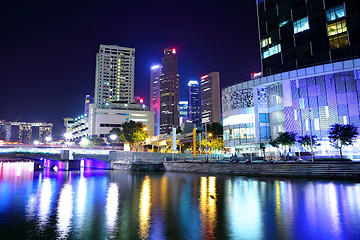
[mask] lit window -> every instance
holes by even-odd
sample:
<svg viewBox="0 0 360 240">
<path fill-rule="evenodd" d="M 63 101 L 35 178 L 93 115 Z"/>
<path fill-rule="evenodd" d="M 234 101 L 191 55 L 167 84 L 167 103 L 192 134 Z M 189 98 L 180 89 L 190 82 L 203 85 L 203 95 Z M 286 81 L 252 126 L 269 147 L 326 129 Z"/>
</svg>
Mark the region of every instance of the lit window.
<svg viewBox="0 0 360 240">
<path fill-rule="evenodd" d="M 294 34 L 296 34 L 300 32 L 302 32 L 309 29 L 310 28 L 309 26 L 309 22 L 308 17 L 305 17 L 305 18 L 298 20 L 294 22 Z"/>
<path fill-rule="evenodd" d="M 328 36 L 331 36 L 339 34 L 347 31 L 346 20 L 341 20 L 343 21 L 339 21 L 328 25 Z"/>
<path fill-rule="evenodd" d="M 347 33 L 343 33 L 341 34 L 329 37 L 329 39 L 330 49 L 335 49 L 343 47 L 348 46 L 348 37 Z"/>
<path fill-rule="evenodd" d="M 281 45 L 279 44 L 277 45 L 276 45 L 263 52 L 262 57 L 264 59 L 271 56 L 281 52 Z"/>
<path fill-rule="evenodd" d="M 267 38 L 266 38 L 261 41 L 261 46 L 262 48 L 268 46 L 266 45 L 270 45 L 272 42 L 271 41 L 271 37 Z"/>
<path fill-rule="evenodd" d="M 343 17 L 345 17 L 345 10 L 343 5 L 339 5 L 341 6 L 337 6 L 330 9 L 326 10 L 326 18 L 327 22 L 333 21 L 339 19 Z"/>
<path fill-rule="evenodd" d="M 280 23 L 279 26 L 280 28 L 287 24 L 289 21 L 290 20 L 286 20 L 286 21 Z"/>
</svg>

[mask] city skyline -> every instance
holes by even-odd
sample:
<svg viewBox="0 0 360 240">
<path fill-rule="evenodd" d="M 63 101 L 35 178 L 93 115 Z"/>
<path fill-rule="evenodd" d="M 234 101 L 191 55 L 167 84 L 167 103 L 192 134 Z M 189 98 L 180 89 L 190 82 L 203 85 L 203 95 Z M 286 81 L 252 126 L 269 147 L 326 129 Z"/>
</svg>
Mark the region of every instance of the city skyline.
<svg viewBox="0 0 360 240">
<path fill-rule="evenodd" d="M 256 18 L 256 2 L 243 3 L 235 1 L 223 3 L 210 3 L 206 1 L 174 3 L 160 1 L 152 3 L 137 1 L 129 3 L 100 4 L 95 2 L 84 5 L 77 3 L 51 3 L 47 2 L 33 3 L 6 3 L 3 25 L 2 52 L 4 57 L 0 65 L 4 84 L 0 102 L 0 119 L 11 121 L 46 122 L 54 122 L 54 133 L 58 139 L 64 130 L 62 116 L 79 116 L 83 110 L 83 100 L 85 96 L 94 92 L 96 56 L 100 44 L 112 44 L 136 49 L 135 78 L 135 95 L 143 97 L 146 105 L 149 105 L 149 69 L 160 62 L 162 50 L 168 47 L 176 47 L 179 60 L 180 89 L 180 100 L 187 100 L 187 82 L 192 79 L 198 79 L 206 72 L 219 71 L 222 76 L 222 87 L 239 81 L 249 79 L 250 72 L 258 72 L 260 68 L 260 58 Z M 119 7 L 137 9 L 119 16 L 114 14 Z M 158 13 L 163 13 L 172 20 L 164 25 Z M 208 32 L 214 32 L 212 39 L 203 40 Z M 250 24 L 245 30 L 242 24 L 246 21 Z M 130 17 L 137 20 L 136 22 L 124 21 Z M 248 57 L 239 58 L 240 54 Z M 139 2 L 143 4 L 139 9 Z M 153 12 L 150 19 L 149 12 Z"/>
</svg>

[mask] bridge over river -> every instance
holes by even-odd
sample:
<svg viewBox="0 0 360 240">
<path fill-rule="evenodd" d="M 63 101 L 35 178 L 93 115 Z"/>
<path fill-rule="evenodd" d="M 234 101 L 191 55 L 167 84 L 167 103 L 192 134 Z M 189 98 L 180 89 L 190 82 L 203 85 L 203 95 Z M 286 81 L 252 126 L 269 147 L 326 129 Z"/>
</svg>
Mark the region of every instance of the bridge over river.
<svg viewBox="0 0 360 240">
<path fill-rule="evenodd" d="M 34 169 L 37 170 L 43 168 L 54 168 L 55 166 L 59 170 L 77 170 L 82 167 L 96 169 L 114 169 L 114 165 L 137 162 L 159 164 L 165 161 L 193 159 L 192 155 L 180 153 L 181 154 L 162 153 L 140 152 L 132 152 L 107 149 L 94 149 L 72 148 L 64 148 L 18 147 L 11 147 L 7 148 L 0 148 L 0 162 L 14 161 L 29 161 L 34 162 Z M 198 155 L 197 160 L 203 161 L 205 159 L 205 155 Z"/>
</svg>

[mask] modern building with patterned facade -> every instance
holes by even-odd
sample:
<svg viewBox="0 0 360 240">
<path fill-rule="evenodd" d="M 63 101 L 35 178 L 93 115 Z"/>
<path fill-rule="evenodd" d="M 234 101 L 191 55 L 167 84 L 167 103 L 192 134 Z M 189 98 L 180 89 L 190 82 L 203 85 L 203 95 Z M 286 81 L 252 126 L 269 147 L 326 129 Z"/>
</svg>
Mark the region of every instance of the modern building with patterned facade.
<svg viewBox="0 0 360 240">
<path fill-rule="evenodd" d="M 161 65 L 156 65 L 151 67 L 150 76 L 150 111 L 154 112 L 154 135 L 159 135 L 160 133 L 160 79 L 161 69 L 162 69 Z"/>
<path fill-rule="evenodd" d="M 252 145 L 268 141 L 272 138 L 276 138 L 279 132 L 295 132 L 297 136 L 316 135 L 322 145 L 317 148 L 317 155 L 334 155 L 334 148 L 330 145 L 328 136 L 329 128 L 334 124 L 352 124 L 360 128 L 360 59 L 354 59 L 294 70 L 255 79 L 227 87 L 222 90 L 222 98 L 224 137 L 225 148 L 229 148 L 232 152 L 236 150 L 246 151 Z M 360 144 L 357 140 L 353 147 L 349 147 L 344 151 L 348 154 L 360 151 Z"/>
<path fill-rule="evenodd" d="M 360 0 L 292 0 L 257 0 L 258 23 L 262 69 L 263 76 L 267 76 L 286 71 L 303 68 L 320 64 L 341 61 L 348 59 L 354 59 L 360 57 Z"/>
</svg>

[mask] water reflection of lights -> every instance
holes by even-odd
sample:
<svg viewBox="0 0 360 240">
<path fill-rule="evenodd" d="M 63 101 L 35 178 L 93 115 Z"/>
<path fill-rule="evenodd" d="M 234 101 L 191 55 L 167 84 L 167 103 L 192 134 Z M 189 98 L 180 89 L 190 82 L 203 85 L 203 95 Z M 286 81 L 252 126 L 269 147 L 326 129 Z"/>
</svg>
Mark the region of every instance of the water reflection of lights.
<svg viewBox="0 0 360 240">
<path fill-rule="evenodd" d="M 29 201 L 27 205 L 26 211 L 27 221 L 28 221 L 34 218 L 35 216 L 36 205 L 37 201 L 36 196 L 35 194 L 31 194 L 29 198 Z"/>
<path fill-rule="evenodd" d="M 276 180 L 275 183 L 275 208 L 276 220 L 277 226 L 281 226 L 282 219 L 281 206 L 281 197 L 280 188 L 280 184 L 278 180 Z"/>
<path fill-rule="evenodd" d="M 333 183 L 329 183 L 327 186 L 328 189 L 326 191 L 328 194 L 327 198 L 328 200 L 330 211 L 329 211 L 331 218 L 330 218 L 332 221 L 332 232 L 333 230 L 337 237 L 340 233 L 340 229 L 339 210 L 339 206 L 337 192 L 334 184 Z"/>
<path fill-rule="evenodd" d="M 114 232 L 117 220 L 119 203 L 119 193 L 117 183 L 110 183 L 108 190 L 106 201 L 106 208 L 105 206 L 106 211 L 106 215 L 108 234 L 110 235 Z"/>
<path fill-rule="evenodd" d="M 217 199 L 216 192 L 216 177 L 201 177 L 200 194 L 200 212 L 201 216 L 202 226 L 203 237 L 206 239 L 213 238 L 215 234 L 215 230 L 217 222 L 217 216 L 216 203 Z"/>
<path fill-rule="evenodd" d="M 79 181 L 78 186 L 76 202 L 77 200 L 77 206 L 78 222 L 79 226 L 81 226 L 84 220 L 85 216 L 84 217 L 86 198 L 87 193 L 86 182 L 86 178 L 85 178 L 82 176 L 81 175 Z"/>
<path fill-rule="evenodd" d="M 142 183 L 142 187 L 140 197 L 139 211 L 140 237 L 142 239 L 147 239 L 149 235 L 150 219 L 151 199 L 150 179 L 149 176 L 146 176 L 143 181 Z"/>
<path fill-rule="evenodd" d="M 1 162 L 1 170 L 0 180 L 14 180 L 18 181 L 23 180 L 29 180 L 33 178 L 34 166 L 34 162 Z"/>
<path fill-rule="evenodd" d="M 42 182 L 40 198 L 39 215 L 39 225 L 40 229 L 43 229 L 45 226 L 47 224 L 50 212 L 51 204 L 52 191 L 51 180 L 49 179 L 44 179 Z"/>
<path fill-rule="evenodd" d="M 227 184 L 226 193 L 227 197 L 225 207 L 226 205 L 226 212 L 229 217 L 228 221 L 231 239 L 237 239 L 240 235 L 242 239 L 263 239 L 263 224 L 261 220 L 261 210 L 260 206 L 261 202 L 259 194 L 260 187 L 259 182 L 250 180 L 236 179 L 238 180 L 230 180 Z"/>
<path fill-rule="evenodd" d="M 71 222 L 73 206 L 73 199 L 72 186 L 68 183 L 66 183 L 61 190 L 59 198 L 58 206 L 57 211 L 57 229 L 60 240 L 61 239 L 67 238 L 71 227 Z"/>
</svg>

